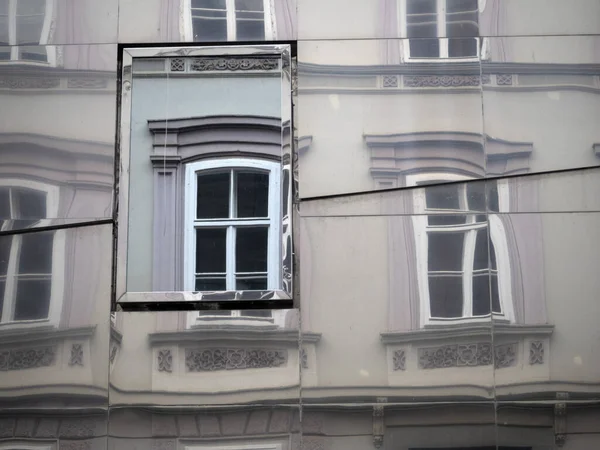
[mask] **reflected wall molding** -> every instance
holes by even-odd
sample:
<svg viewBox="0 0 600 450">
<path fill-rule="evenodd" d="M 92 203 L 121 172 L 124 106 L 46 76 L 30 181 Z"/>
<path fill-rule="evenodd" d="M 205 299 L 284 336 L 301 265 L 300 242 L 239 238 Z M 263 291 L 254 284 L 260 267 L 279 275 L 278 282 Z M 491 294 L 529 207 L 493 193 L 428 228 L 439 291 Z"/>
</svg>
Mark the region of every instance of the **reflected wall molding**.
<svg viewBox="0 0 600 450">
<path fill-rule="evenodd" d="M 56 362 L 57 354 L 57 350 L 56 346 L 42 346 L 38 347 L 29 347 L 0 351 L 0 371 L 5 371 L 22 370 L 36 368 L 53 366 Z"/>
<path fill-rule="evenodd" d="M 187 371 L 192 372 L 251 369 L 274 368 L 284 366 L 288 360 L 288 351 L 284 349 L 250 348 L 224 348 L 204 348 L 200 349 L 188 348 L 185 349 L 185 362 Z"/>
</svg>

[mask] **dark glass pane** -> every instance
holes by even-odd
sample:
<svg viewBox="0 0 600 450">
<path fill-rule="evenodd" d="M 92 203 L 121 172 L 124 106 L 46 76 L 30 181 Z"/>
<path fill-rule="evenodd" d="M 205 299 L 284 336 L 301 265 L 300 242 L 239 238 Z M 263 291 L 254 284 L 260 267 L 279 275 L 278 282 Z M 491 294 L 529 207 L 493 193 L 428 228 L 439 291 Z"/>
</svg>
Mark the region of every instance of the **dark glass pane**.
<svg viewBox="0 0 600 450">
<path fill-rule="evenodd" d="M 225 19 L 211 19 L 193 18 L 193 23 L 194 41 L 227 41 L 227 24 Z"/>
<path fill-rule="evenodd" d="M 7 219 L 14 218 L 11 216 L 10 197 L 10 190 L 7 188 L 0 188 L 0 219 Z"/>
<path fill-rule="evenodd" d="M 459 209 L 459 196 L 458 192 L 459 186 L 455 185 L 448 185 L 446 186 L 431 186 L 426 188 L 426 202 L 427 208 L 434 209 Z"/>
<path fill-rule="evenodd" d="M 47 61 L 47 56 L 45 48 L 46 47 L 40 46 L 36 47 L 20 47 L 19 50 L 21 60 L 36 61 L 40 61 L 44 62 Z"/>
<path fill-rule="evenodd" d="M 236 25 L 236 35 L 237 40 L 265 40 L 264 20 L 237 20 Z"/>
<path fill-rule="evenodd" d="M 410 53 L 411 57 L 416 58 L 428 58 L 439 57 L 439 41 L 436 39 L 409 39 Z"/>
<path fill-rule="evenodd" d="M 13 191 L 13 197 L 16 203 L 17 217 L 21 219 L 41 219 L 47 217 L 46 210 L 46 193 L 28 189 L 15 188 Z"/>
<path fill-rule="evenodd" d="M 226 7 L 226 0 L 192 0 L 192 8 L 198 8 L 219 9 L 225 9 Z"/>
<path fill-rule="evenodd" d="M 224 172 L 222 173 L 215 173 L 201 174 L 197 176 L 197 219 L 214 218 L 229 218 L 230 186 L 230 172 Z"/>
<path fill-rule="evenodd" d="M 428 223 L 430 226 L 445 225 L 449 225 L 466 224 L 466 215 L 441 214 L 437 214 L 435 215 L 428 215 Z"/>
<path fill-rule="evenodd" d="M 44 21 L 44 15 L 39 16 L 21 16 L 16 18 L 16 41 L 21 44 L 39 45 L 41 33 Z"/>
<path fill-rule="evenodd" d="M 43 319 L 48 317 L 50 300 L 51 284 L 51 280 L 28 280 L 20 279 L 17 284 L 16 302 L 14 316 L 14 320 L 24 320 Z"/>
<path fill-rule="evenodd" d="M 241 172 L 237 174 L 237 217 L 268 217 L 268 211 L 269 177 L 268 173 L 247 173 Z"/>
<path fill-rule="evenodd" d="M 492 273 L 490 278 L 491 282 L 492 307 L 492 311 L 496 313 L 501 313 L 501 308 L 499 294 L 498 277 L 496 273 Z"/>
<path fill-rule="evenodd" d="M 449 57 L 472 57 L 477 56 L 477 39 L 449 39 L 448 44 L 448 53 Z"/>
<path fill-rule="evenodd" d="M 44 15 L 45 9 L 46 0 L 17 0 L 17 15 Z"/>
<path fill-rule="evenodd" d="M 477 230 L 475 247 L 474 254 L 474 270 L 483 269 L 487 269 L 489 264 L 488 259 L 488 235 L 487 228 Z"/>
<path fill-rule="evenodd" d="M 236 10 L 251 11 L 263 11 L 263 0 L 235 0 L 235 4 Z"/>
<path fill-rule="evenodd" d="M 0 236 L 0 275 L 6 275 L 8 267 L 11 246 L 13 236 Z"/>
<path fill-rule="evenodd" d="M 18 274 L 48 274 L 52 272 L 52 247 L 54 232 L 41 232 L 37 233 L 29 233 L 21 235 L 21 243 Z"/>
<path fill-rule="evenodd" d="M 264 226 L 262 227 L 238 227 L 236 230 L 236 272 L 267 272 L 267 266 L 268 232 L 268 227 Z"/>
<path fill-rule="evenodd" d="M 196 273 L 217 273 L 226 271 L 226 228 L 198 228 L 196 231 Z"/>
<path fill-rule="evenodd" d="M 192 17 L 195 19 L 212 19 L 216 18 L 215 20 L 221 19 L 222 20 L 226 18 L 226 11 L 222 10 L 195 9 L 197 10 L 192 10 Z"/>
<path fill-rule="evenodd" d="M 499 212 L 499 200 L 497 183 L 494 181 L 490 181 L 486 183 L 487 185 L 487 199 L 489 207 L 489 210 L 495 212 Z"/>
<path fill-rule="evenodd" d="M 487 216 L 484 214 L 478 214 L 480 215 L 475 215 L 475 222 L 480 223 L 488 222 L 487 221 Z"/>
<path fill-rule="evenodd" d="M 489 274 L 487 271 L 483 273 L 476 273 L 473 277 L 473 310 L 472 312 L 474 316 L 488 315 L 490 312 L 490 287 L 489 283 L 490 279 Z"/>
<path fill-rule="evenodd" d="M 428 271 L 462 271 L 464 233 L 429 233 L 428 238 Z"/>
<path fill-rule="evenodd" d="M 6 15 L 8 14 L 9 4 L 9 0 L 0 0 L 0 15 Z"/>
<path fill-rule="evenodd" d="M 268 318 L 272 317 L 272 315 L 270 310 L 244 310 L 240 311 L 241 316 L 258 317 Z"/>
<path fill-rule="evenodd" d="M 443 317 L 447 318 L 458 317 L 462 317 L 463 297 L 462 276 L 429 276 L 430 311 L 432 317 Z"/>
<path fill-rule="evenodd" d="M 196 278 L 195 289 L 197 291 L 222 291 L 226 290 L 226 282 L 225 278 Z"/>
<path fill-rule="evenodd" d="M 236 281 L 236 290 L 267 290 L 267 277 L 260 278 L 246 279 L 238 277 Z"/>
<path fill-rule="evenodd" d="M 0 47 L 0 60 L 10 60 L 11 58 L 10 48 L 8 47 Z M 1 40 L 0 43 L 2 43 Z"/>
<path fill-rule="evenodd" d="M 485 196 L 485 182 L 471 182 L 466 184 L 467 195 L 469 210 L 474 211 L 486 211 Z"/>
<path fill-rule="evenodd" d="M 2 319 L 2 315 L 4 299 L 5 286 L 5 282 L 4 280 L 0 280 L 0 320 Z"/>
<path fill-rule="evenodd" d="M 436 4 L 437 0 L 408 0 L 406 5 L 407 9 L 407 14 L 415 14 L 436 13 Z"/>
</svg>

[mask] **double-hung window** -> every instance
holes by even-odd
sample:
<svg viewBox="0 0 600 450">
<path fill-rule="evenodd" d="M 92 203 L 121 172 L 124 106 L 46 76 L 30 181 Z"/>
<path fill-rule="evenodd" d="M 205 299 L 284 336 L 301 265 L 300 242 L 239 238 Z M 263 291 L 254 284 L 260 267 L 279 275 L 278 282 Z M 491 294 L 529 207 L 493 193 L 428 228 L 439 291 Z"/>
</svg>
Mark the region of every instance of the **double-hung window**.
<svg viewBox="0 0 600 450">
<path fill-rule="evenodd" d="M 493 198 L 504 194 L 504 186 L 488 190 L 486 203 L 485 182 L 479 182 L 434 186 L 416 192 L 415 203 L 421 215 L 415 216 L 414 221 L 417 243 L 418 274 L 421 297 L 421 325 L 449 323 L 467 320 L 471 321 L 488 320 L 491 315 L 497 319 L 512 320 L 513 315 L 510 297 L 510 276 L 506 235 L 499 217 L 486 214 L 486 204 L 496 205 L 503 199 Z M 447 182 L 447 177 L 437 179 L 430 176 L 427 181 L 413 181 L 418 185 Z"/>
<path fill-rule="evenodd" d="M 233 158 L 194 162 L 186 166 L 186 188 L 185 291 L 237 291 L 252 290 L 256 291 L 280 289 L 281 279 L 280 271 L 281 216 L 280 163 L 266 160 Z"/>
<path fill-rule="evenodd" d="M 189 16 L 189 29 L 194 41 L 239 41 L 268 40 L 273 39 L 272 10 L 271 0 L 185 0 L 189 2 L 189 12 L 184 12 L 185 16 Z"/>
<path fill-rule="evenodd" d="M 44 320 L 49 319 L 51 311 L 52 284 L 55 231 L 37 232 L 0 236 L 0 323 Z M 32 225 L 47 216 L 49 192 L 17 186 L 0 186 L 0 218 L 4 218 L 0 229 L 4 231 L 11 230 L 11 220 L 18 220 L 20 227 Z"/>
<path fill-rule="evenodd" d="M 51 26 L 52 10 L 52 0 L 0 0 L 0 46 L 7 46 L 0 48 L 0 61 L 11 61 L 52 62 L 53 57 L 52 48 L 44 47 L 47 42 Z"/>
<path fill-rule="evenodd" d="M 457 58 L 476 58 L 479 54 L 478 38 L 479 32 L 478 17 L 479 13 L 478 0 L 399 0 L 402 6 L 400 10 L 401 22 L 405 30 L 405 35 L 409 39 L 405 53 L 406 59 Z"/>
</svg>

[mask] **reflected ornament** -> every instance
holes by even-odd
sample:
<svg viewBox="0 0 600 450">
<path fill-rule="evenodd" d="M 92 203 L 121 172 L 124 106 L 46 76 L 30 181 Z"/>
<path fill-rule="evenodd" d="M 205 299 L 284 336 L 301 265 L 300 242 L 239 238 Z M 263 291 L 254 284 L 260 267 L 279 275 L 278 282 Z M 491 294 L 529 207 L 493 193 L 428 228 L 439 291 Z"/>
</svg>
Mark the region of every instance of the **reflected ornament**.
<svg viewBox="0 0 600 450">
<path fill-rule="evenodd" d="M 229 348 L 197 349 L 189 348 L 185 350 L 185 358 L 187 370 L 193 372 L 213 371 L 224 370 L 234 370 L 250 368 L 273 368 L 283 366 L 287 361 L 287 350 Z"/>
</svg>

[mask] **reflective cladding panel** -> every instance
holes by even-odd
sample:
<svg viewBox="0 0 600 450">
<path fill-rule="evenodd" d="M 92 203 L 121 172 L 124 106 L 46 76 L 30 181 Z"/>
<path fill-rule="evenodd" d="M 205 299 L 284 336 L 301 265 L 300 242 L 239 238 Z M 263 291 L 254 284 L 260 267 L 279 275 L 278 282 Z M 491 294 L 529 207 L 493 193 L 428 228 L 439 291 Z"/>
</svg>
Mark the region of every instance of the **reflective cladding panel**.
<svg viewBox="0 0 600 450">
<path fill-rule="evenodd" d="M 294 405 L 299 403 L 299 331 L 297 310 L 256 310 L 228 311 L 209 311 L 155 312 L 114 312 L 110 354 L 110 407 L 120 407 L 124 405 L 166 405 L 197 406 L 261 403 Z"/>
<path fill-rule="evenodd" d="M 483 86 L 483 110 L 486 138 L 487 176 L 499 176 L 594 166 L 600 165 L 600 130 L 597 125 L 600 114 L 600 85 L 598 79 L 600 63 L 600 36 L 562 36 L 558 37 L 517 37 L 489 38 L 489 59 L 482 63 L 483 74 L 490 79 L 490 83 Z"/>
<path fill-rule="evenodd" d="M 284 450 L 299 450 L 300 434 L 299 406 L 264 406 L 260 405 L 244 406 L 238 405 L 225 408 L 209 408 L 203 407 L 185 408 L 180 406 L 162 407 L 155 405 L 145 405 L 142 409 L 134 406 L 111 408 L 109 427 L 109 449 L 122 450 L 133 448 L 144 449 L 165 449 L 179 448 L 183 449 L 212 448 L 246 448 Z"/>
<path fill-rule="evenodd" d="M 382 396 L 390 402 L 406 401 L 417 402 L 469 399 L 491 399 L 493 391 L 493 356 L 505 350 L 492 345 L 491 315 L 500 320 L 509 320 L 513 313 L 510 294 L 497 288 L 498 266 L 488 254 L 488 234 L 492 233 L 499 249 L 506 245 L 503 235 L 490 227 L 485 214 L 424 214 L 409 216 L 315 217 L 303 219 L 300 226 L 301 243 L 302 341 L 302 388 L 303 404 L 330 402 L 372 403 Z M 504 265 L 505 259 L 502 255 L 498 258 Z"/>
<path fill-rule="evenodd" d="M 596 271 L 600 260 L 600 248 L 596 237 L 600 224 L 600 213 L 506 214 L 490 214 L 490 223 L 502 224 L 507 233 L 509 272 L 511 281 L 510 290 L 513 299 L 514 319 L 504 323 L 494 323 L 494 343 L 512 349 L 505 353 L 504 360 L 497 361 L 495 374 L 496 394 L 499 399 L 521 399 L 530 397 L 553 399 L 561 392 L 571 399 L 598 399 L 600 395 L 600 360 L 595 343 L 598 338 L 597 318 L 600 314 L 600 307 L 596 297 L 600 287 Z"/>
<path fill-rule="evenodd" d="M 39 409 L 65 406 L 87 408 L 103 408 L 107 407 L 108 380 L 109 328 L 112 226 L 108 225 L 94 226 L 0 236 L 0 301 L 1 307 L 0 328 L 0 405 L 4 412 L 13 407 Z"/>
<path fill-rule="evenodd" d="M 481 82 L 477 39 L 473 38 L 467 43 L 453 47 L 452 52 L 465 55 L 459 62 L 443 58 L 435 64 L 427 61 L 430 55 L 451 51 L 447 41 L 435 39 L 426 45 L 420 39 L 418 46 L 412 40 L 303 41 L 298 46 L 298 117 L 300 198 L 465 180 L 483 177 L 487 169 L 483 149 L 481 103 Z M 406 61 L 406 53 L 422 55 Z M 484 76 L 483 83 L 490 81 Z"/>
<path fill-rule="evenodd" d="M 12 64 L 0 65 L 0 101 L 3 106 L 0 111 L 0 212 L 1 230 L 5 231 L 51 224 L 44 219 L 60 219 L 71 223 L 112 217 L 112 191 L 114 166 L 116 69 L 116 45 L 72 45 L 27 47 L 28 53 L 13 53 L 21 47 L 1 47 L 0 52 L 9 53 L 17 58 Z"/>
<path fill-rule="evenodd" d="M 298 38 L 304 40 L 313 39 L 355 39 L 408 37 L 413 38 L 460 38 L 480 36 L 552 35 L 596 34 L 600 28 L 600 6 L 596 0 L 575 0 L 567 2 L 559 0 L 533 0 L 525 2 L 518 0 L 385 0 L 368 2 L 357 0 L 329 0 L 325 2 L 317 0 L 298 0 Z"/>
<path fill-rule="evenodd" d="M 296 185 L 292 171 L 291 118 L 291 46 L 287 44 L 252 46 L 209 46 L 124 49 L 124 83 L 120 129 L 121 139 L 121 160 L 117 299 L 122 302 L 174 300 L 178 296 L 186 300 L 291 300 L 295 274 L 292 259 L 292 196 Z"/>
<path fill-rule="evenodd" d="M 10 45 L 17 46 L 12 49 L 12 60 L 32 58 L 38 62 L 41 54 L 34 47 L 40 45 L 89 44 L 117 43 L 118 0 L 1 0 L 0 5 L 0 45 Z"/>
<path fill-rule="evenodd" d="M 247 42 L 296 40 L 296 0 L 123 0 L 119 0 L 119 43 L 168 42 L 208 42 L 243 41 Z"/>
</svg>

